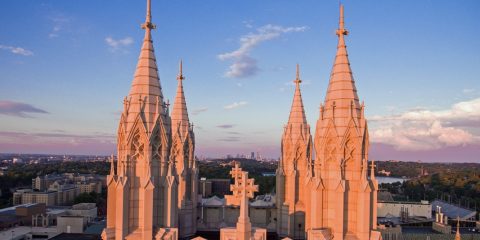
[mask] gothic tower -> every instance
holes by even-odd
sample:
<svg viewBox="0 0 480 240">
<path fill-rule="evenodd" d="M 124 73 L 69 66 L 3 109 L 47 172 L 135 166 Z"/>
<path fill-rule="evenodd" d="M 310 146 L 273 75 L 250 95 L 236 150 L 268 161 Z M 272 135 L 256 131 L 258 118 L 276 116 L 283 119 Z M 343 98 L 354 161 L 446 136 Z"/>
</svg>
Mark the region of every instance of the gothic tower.
<svg viewBox="0 0 480 240">
<path fill-rule="evenodd" d="M 196 231 L 196 214 L 198 171 L 194 155 L 195 141 L 193 127 L 189 121 L 186 103 L 183 88 L 183 82 L 184 78 L 182 68 L 182 61 L 180 64 L 179 73 L 177 77 L 178 83 L 176 95 L 171 116 L 172 121 L 172 143 L 170 157 L 175 162 L 176 170 L 178 177 L 178 197 L 179 219 L 179 231 L 180 237 L 185 237 L 193 235 Z"/>
<path fill-rule="evenodd" d="M 113 168 L 107 179 L 108 194 L 107 225 L 102 235 L 103 239 L 176 239 L 178 233 L 177 176 L 175 161 L 171 161 L 170 155 L 171 143 L 171 121 L 168 111 L 168 104 L 165 103 L 160 84 L 152 41 L 151 30 L 156 28 L 151 21 L 151 2 L 147 0 L 147 7 L 146 20 L 142 27 L 145 31 L 144 39 L 129 95 L 125 98 L 123 111 L 118 128 L 117 143 L 118 158 L 116 172 Z"/>
<path fill-rule="evenodd" d="M 360 104 L 348 57 L 345 41 L 345 37 L 348 33 L 344 26 L 343 4 L 340 8 L 340 15 L 339 28 L 336 32 L 338 39 L 337 51 L 324 103 L 320 106 L 320 116 L 317 122 L 315 136 L 315 147 L 314 178 L 312 182 L 312 201 L 310 215 L 310 230 L 314 231 L 323 228 L 328 228 L 335 239 L 373 239 L 375 234 L 371 230 L 376 228 L 376 197 L 377 183 L 373 176 L 368 180 L 367 175 L 368 169 L 367 165 L 369 141 L 367 122 L 364 115 L 364 104 Z M 313 204 L 313 200 L 319 204 Z"/>
<path fill-rule="evenodd" d="M 307 185 L 312 176 L 312 138 L 310 132 L 310 127 L 306 120 L 300 89 L 300 83 L 299 68 L 297 64 L 297 71 L 295 83 L 295 91 L 289 119 L 283 133 L 281 147 L 282 155 L 276 175 L 277 196 L 277 233 L 281 236 L 287 236 L 291 238 L 300 239 L 305 238 L 305 231 L 307 222 L 305 216 L 309 199 L 309 192 Z"/>
</svg>

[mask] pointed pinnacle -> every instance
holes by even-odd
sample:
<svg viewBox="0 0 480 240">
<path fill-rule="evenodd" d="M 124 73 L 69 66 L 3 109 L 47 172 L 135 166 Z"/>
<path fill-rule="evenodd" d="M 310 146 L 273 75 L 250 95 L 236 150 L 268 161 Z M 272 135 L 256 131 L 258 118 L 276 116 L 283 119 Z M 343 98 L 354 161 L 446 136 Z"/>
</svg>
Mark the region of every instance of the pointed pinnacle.
<svg viewBox="0 0 480 240">
<path fill-rule="evenodd" d="M 343 35 L 348 35 L 348 31 L 345 29 L 344 24 L 344 7 L 342 3 L 340 6 L 340 10 L 339 25 L 339 29 L 337 29 L 336 33 L 338 36 Z"/>
<path fill-rule="evenodd" d="M 177 80 L 183 80 L 185 79 L 183 75 L 183 61 L 181 58 L 179 65 L 179 73 L 177 77 Z"/>
<path fill-rule="evenodd" d="M 151 13 L 151 0 L 147 0 L 146 13 L 146 18 L 145 23 L 144 23 L 141 25 L 142 29 L 154 29 L 157 27 L 152 23 L 151 18 L 152 20 Z"/>
<path fill-rule="evenodd" d="M 298 63 L 296 66 L 296 79 L 294 81 L 295 84 L 297 85 L 302 82 L 300 78 L 300 74 L 299 65 Z"/>
</svg>

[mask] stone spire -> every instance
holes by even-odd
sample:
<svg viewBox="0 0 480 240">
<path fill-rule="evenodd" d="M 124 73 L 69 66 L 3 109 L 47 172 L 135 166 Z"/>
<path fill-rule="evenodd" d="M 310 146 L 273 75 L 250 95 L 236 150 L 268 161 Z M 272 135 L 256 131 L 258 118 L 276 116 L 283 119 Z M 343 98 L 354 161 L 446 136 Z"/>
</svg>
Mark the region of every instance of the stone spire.
<svg viewBox="0 0 480 240">
<path fill-rule="evenodd" d="M 368 169 L 368 153 L 369 139 L 367 123 L 363 113 L 364 106 L 359 101 L 345 43 L 345 36 L 349 34 L 344 25 L 344 6 L 340 5 L 339 27 L 336 32 L 338 39 L 336 55 L 330 76 L 329 84 L 324 103 L 321 105 L 319 118 L 317 122 L 315 136 L 315 147 L 314 174 L 319 187 L 310 194 L 318 199 L 324 199 L 319 208 L 312 199 L 311 206 L 317 209 L 310 214 L 310 227 L 319 229 L 323 228 L 330 229 L 336 239 L 373 239 L 379 236 L 379 232 L 372 232 L 376 227 L 376 207 L 378 183 L 374 176 L 374 165 L 370 170 L 370 178 L 366 177 Z"/>
<path fill-rule="evenodd" d="M 276 200 L 279 207 L 277 210 L 277 230 L 279 235 L 283 237 L 287 236 L 291 238 L 303 238 L 305 235 L 306 223 L 305 216 L 301 214 L 306 212 L 305 206 L 309 200 L 308 190 L 305 183 L 309 181 L 312 176 L 312 153 L 313 147 L 309 124 L 307 123 L 300 88 L 301 83 L 299 65 L 296 65 L 295 91 L 288 122 L 285 127 L 281 143 L 281 147 L 282 155 L 277 172 L 276 180 L 277 188 Z"/>
<path fill-rule="evenodd" d="M 294 80 L 295 86 L 295 91 L 292 105 L 289 118 L 288 124 L 307 124 L 304 108 L 300 89 L 300 83 L 302 82 L 300 78 L 299 71 L 299 66 L 297 63 L 296 68 L 296 79 Z"/>
<path fill-rule="evenodd" d="M 184 93 L 183 86 L 183 82 L 184 78 L 182 68 L 182 61 L 180 61 L 179 66 L 179 72 L 177 78 L 178 82 L 176 96 L 173 106 L 173 110 L 171 115 L 172 123 L 172 135 L 179 134 L 183 137 L 185 136 L 189 129 L 189 120 L 186 103 Z"/>
<path fill-rule="evenodd" d="M 147 0 L 146 20 L 141 26 L 145 31 L 144 38 L 138 61 L 128 99 L 128 117 L 127 122 L 131 123 L 135 120 L 137 113 L 144 113 L 146 117 L 147 128 L 151 128 L 153 124 L 154 118 L 157 113 L 163 113 L 164 111 L 163 96 L 159 79 L 158 71 L 151 34 L 151 30 L 156 28 L 154 24 L 151 21 L 151 0 Z M 127 132 L 129 131 L 130 126 L 127 126 Z M 161 104 L 156 104 L 158 100 Z"/>
<path fill-rule="evenodd" d="M 337 50 L 335 59 L 330 78 L 328 89 L 325 100 L 324 111 L 324 118 L 336 118 L 335 124 L 341 127 L 346 124 L 349 118 L 353 116 L 356 117 L 360 117 L 361 106 L 359 100 L 349 60 L 345 42 L 345 37 L 349 32 L 345 29 L 344 22 L 344 8 L 341 4 L 340 9 L 339 27 L 336 32 L 338 39 Z"/>
</svg>

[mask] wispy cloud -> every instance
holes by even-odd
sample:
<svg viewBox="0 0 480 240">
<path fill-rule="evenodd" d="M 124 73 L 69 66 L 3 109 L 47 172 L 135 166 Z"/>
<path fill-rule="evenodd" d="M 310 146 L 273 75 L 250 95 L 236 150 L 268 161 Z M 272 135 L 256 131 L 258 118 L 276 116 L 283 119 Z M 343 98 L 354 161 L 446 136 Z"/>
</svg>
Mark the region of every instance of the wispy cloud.
<svg viewBox="0 0 480 240">
<path fill-rule="evenodd" d="M 462 92 L 465 94 L 470 94 L 475 92 L 476 90 L 472 88 L 465 88 L 467 89 L 463 89 Z"/>
<path fill-rule="evenodd" d="M 115 52 L 124 48 L 130 45 L 134 42 L 132 37 L 126 37 L 122 39 L 115 39 L 111 37 L 107 37 L 106 39 L 105 37 L 105 41 L 109 47 L 112 52 Z"/>
<path fill-rule="evenodd" d="M 68 25 L 70 24 L 71 18 L 64 16 L 66 15 L 61 14 L 57 14 L 54 16 L 49 18 L 52 24 L 52 28 L 48 36 L 50 38 L 55 38 L 59 37 L 61 32 L 65 29 L 68 29 L 69 27 Z"/>
<path fill-rule="evenodd" d="M 208 108 L 206 107 L 202 107 L 200 108 L 194 109 L 192 112 L 193 115 L 197 115 L 203 112 L 209 111 L 208 110 Z"/>
<path fill-rule="evenodd" d="M 257 60 L 250 56 L 251 51 L 261 43 L 267 41 L 280 37 L 282 34 L 294 32 L 302 32 L 306 30 L 307 26 L 297 27 L 284 27 L 276 25 L 268 24 L 261 27 L 257 28 L 255 33 L 249 33 L 240 37 L 240 46 L 237 50 L 230 52 L 219 54 L 217 57 L 221 60 L 233 60 L 233 62 L 225 73 L 225 77 L 232 78 L 242 78 L 255 75 L 258 71 Z"/>
<path fill-rule="evenodd" d="M 234 127 L 236 125 L 232 124 L 225 124 L 221 125 L 217 125 L 216 127 L 218 128 L 229 129 Z"/>
<path fill-rule="evenodd" d="M 240 138 L 238 137 L 227 137 L 219 139 L 218 138 L 219 141 L 230 142 L 236 142 L 240 141 Z"/>
<path fill-rule="evenodd" d="M 9 46 L 5 45 L 0 45 L 0 49 L 9 51 L 14 54 L 26 56 L 32 56 L 33 54 L 33 52 L 24 48 L 20 47 Z"/>
<path fill-rule="evenodd" d="M 40 113 L 44 114 L 48 113 L 48 112 L 42 109 L 38 108 L 26 103 L 16 102 L 5 100 L 1 100 L 0 103 L 0 114 L 1 114 L 20 117 L 32 117 L 27 113 Z"/>
<path fill-rule="evenodd" d="M 240 102 L 235 102 L 231 104 L 224 106 L 225 107 L 223 108 L 228 110 L 236 108 L 247 105 L 248 103 L 245 101 L 238 101 Z"/>
<path fill-rule="evenodd" d="M 115 135 L 106 133 L 102 133 L 82 134 L 67 133 L 63 130 L 55 130 L 51 132 L 34 132 L 36 133 L 25 132 L 0 131 L 0 136 L 7 138 L 22 138 L 26 137 L 33 138 L 61 138 L 78 139 L 76 140 L 82 139 L 86 140 L 95 138 L 100 139 L 106 139 L 114 141 L 115 139 Z"/>
<path fill-rule="evenodd" d="M 373 142 L 382 143 L 394 146 L 397 150 L 410 150 L 414 151 L 439 149 L 444 147 L 461 146 L 472 144 L 480 144 L 480 136 L 477 135 L 480 129 L 480 98 L 468 101 L 460 102 L 452 105 L 450 108 L 442 110 L 429 110 L 424 108 L 414 109 L 397 115 L 383 116 L 375 116 L 370 118 L 373 127 L 370 133 Z"/>
<path fill-rule="evenodd" d="M 48 132 L 26 132 L 0 131 L 0 152 L 15 152 L 38 153 L 63 153 L 86 154 L 107 154 L 113 152 L 115 149 L 115 135 L 107 133 L 91 133 L 79 134 L 56 131 Z"/>
</svg>

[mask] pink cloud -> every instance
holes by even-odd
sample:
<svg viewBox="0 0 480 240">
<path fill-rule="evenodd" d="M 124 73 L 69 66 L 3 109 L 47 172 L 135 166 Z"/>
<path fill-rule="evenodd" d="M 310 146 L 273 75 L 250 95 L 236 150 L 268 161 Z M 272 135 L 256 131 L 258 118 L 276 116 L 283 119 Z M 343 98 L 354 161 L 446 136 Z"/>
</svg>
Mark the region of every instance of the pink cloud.
<svg viewBox="0 0 480 240">
<path fill-rule="evenodd" d="M 115 152 L 116 139 L 114 135 L 102 133 L 84 134 L 75 134 L 55 132 L 56 133 L 40 133 L 12 132 L 0 131 L 0 152 L 7 152 L 11 153 L 15 152 L 30 153 L 73 154 L 109 154 Z"/>
<path fill-rule="evenodd" d="M 28 113 L 36 113 L 47 114 L 48 112 L 42 109 L 38 108 L 26 103 L 17 102 L 5 100 L 1 100 L 0 103 L 0 114 L 15 116 L 20 117 L 31 117 Z"/>
</svg>

